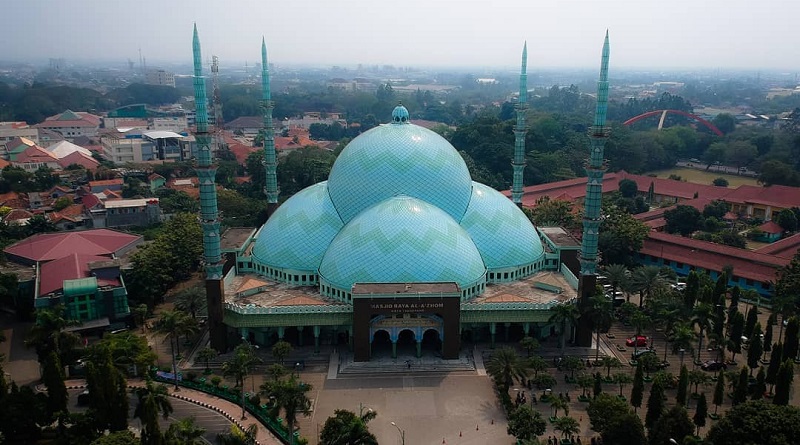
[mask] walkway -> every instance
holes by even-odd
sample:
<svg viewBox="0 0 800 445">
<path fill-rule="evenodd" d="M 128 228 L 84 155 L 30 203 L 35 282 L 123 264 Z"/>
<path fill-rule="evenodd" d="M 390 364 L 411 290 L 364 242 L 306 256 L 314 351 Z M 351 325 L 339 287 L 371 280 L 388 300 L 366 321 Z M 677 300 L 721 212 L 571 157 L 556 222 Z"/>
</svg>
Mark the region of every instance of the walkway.
<svg viewBox="0 0 800 445">
<path fill-rule="evenodd" d="M 246 420 L 241 420 L 242 411 L 240 406 L 215 396 L 199 391 L 187 388 L 181 388 L 176 392 L 173 385 L 167 385 L 170 396 L 211 409 L 218 412 L 227 418 L 230 422 L 235 424 L 244 430 L 254 424 L 258 427 L 256 439 L 258 445 L 281 445 L 282 443 L 262 424 L 252 416 L 248 414 Z M 65 382 L 68 388 L 73 389 L 85 386 L 85 380 L 69 380 Z M 141 387 L 145 383 L 140 379 L 132 380 L 128 381 L 128 387 Z"/>
</svg>

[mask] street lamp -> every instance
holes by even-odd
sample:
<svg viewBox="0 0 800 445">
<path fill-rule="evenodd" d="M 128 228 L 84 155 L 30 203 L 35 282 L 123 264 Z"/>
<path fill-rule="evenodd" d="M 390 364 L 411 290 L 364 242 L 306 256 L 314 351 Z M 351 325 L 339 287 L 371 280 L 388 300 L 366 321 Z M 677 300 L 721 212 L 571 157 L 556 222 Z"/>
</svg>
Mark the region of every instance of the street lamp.
<svg viewBox="0 0 800 445">
<path fill-rule="evenodd" d="M 398 431 L 400 435 L 401 439 L 401 445 L 404 445 L 405 443 L 405 433 L 395 422 L 391 422 L 391 425 L 395 427 Z"/>
</svg>

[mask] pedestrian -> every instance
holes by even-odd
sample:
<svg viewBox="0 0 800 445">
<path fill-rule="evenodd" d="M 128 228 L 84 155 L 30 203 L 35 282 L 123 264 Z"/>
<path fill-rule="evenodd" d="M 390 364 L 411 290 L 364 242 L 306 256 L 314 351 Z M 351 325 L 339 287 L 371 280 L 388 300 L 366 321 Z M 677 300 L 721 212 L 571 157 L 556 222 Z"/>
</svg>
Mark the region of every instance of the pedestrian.
<svg viewBox="0 0 800 445">
<path fill-rule="evenodd" d="M 582 442 L 580 437 L 577 438 L 577 443 L 578 445 L 582 445 Z"/>
</svg>

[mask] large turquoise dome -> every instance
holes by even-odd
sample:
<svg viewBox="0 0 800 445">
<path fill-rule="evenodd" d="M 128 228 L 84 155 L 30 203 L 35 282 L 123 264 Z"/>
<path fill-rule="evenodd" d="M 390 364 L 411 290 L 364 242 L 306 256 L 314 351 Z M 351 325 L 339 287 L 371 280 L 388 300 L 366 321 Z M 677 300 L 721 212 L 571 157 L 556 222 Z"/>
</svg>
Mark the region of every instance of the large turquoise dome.
<svg viewBox="0 0 800 445">
<path fill-rule="evenodd" d="M 252 251 L 252 256 L 257 262 L 272 268 L 285 269 L 292 271 L 316 273 L 325 250 L 344 224 L 336 212 L 329 197 L 326 181 L 307 187 L 293 196 L 280 206 L 262 228 Z"/>
<path fill-rule="evenodd" d="M 387 199 L 361 213 L 344 227 L 331 243 L 323 258 L 319 269 L 321 281 L 341 289 L 349 290 L 354 283 L 413 282 L 455 282 L 463 289 L 483 281 L 486 270 L 479 252 L 469 235 L 455 220 L 442 210 L 422 200 L 406 196 L 400 196 Z"/>
<path fill-rule="evenodd" d="M 467 207 L 471 194 L 471 178 L 464 160 L 449 142 L 434 132 L 407 122 L 407 111 L 403 114 L 395 109 L 397 121 L 371 129 L 350 142 L 337 158 L 329 175 L 329 192 L 334 205 L 345 224 L 365 209 L 393 196 L 404 195 L 421 199 L 439 208 L 459 222 Z"/>
<path fill-rule="evenodd" d="M 497 191 L 483 184 L 473 182 L 473 191 L 469 206 L 460 225 L 467 231 L 478 248 L 486 266 L 491 271 L 518 268 L 535 263 L 541 260 L 544 254 L 542 244 L 534 227 L 524 213 L 506 197 Z"/>
</svg>

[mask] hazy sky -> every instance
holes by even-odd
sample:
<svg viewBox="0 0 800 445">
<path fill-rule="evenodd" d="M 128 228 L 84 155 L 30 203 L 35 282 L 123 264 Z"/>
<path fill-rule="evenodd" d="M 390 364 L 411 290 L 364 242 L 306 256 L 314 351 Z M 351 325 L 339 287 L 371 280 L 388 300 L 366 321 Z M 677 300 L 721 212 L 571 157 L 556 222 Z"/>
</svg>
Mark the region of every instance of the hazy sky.
<svg viewBox="0 0 800 445">
<path fill-rule="evenodd" d="M 71 60 L 86 59 L 138 60 L 140 47 L 150 67 L 163 60 L 190 63 L 192 22 L 197 22 L 205 59 L 215 53 L 224 61 L 259 61 L 261 35 L 267 39 L 271 63 L 368 64 L 467 66 L 518 66 L 523 40 L 529 41 L 529 71 L 542 67 L 598 67 L 603 35 L 609 29 L 611 40 L 611 66 L 622 67 L 800 69 L 800 1 L 796 0 L 459 0 L 193 0 L 0 0 L 3 16 L 3 31 L 0 37 L 0 59 L 22 60 L 61 57 Z"/>
</svg>

